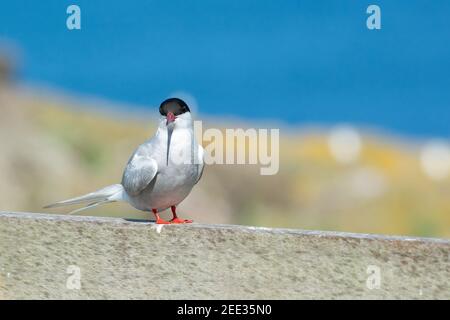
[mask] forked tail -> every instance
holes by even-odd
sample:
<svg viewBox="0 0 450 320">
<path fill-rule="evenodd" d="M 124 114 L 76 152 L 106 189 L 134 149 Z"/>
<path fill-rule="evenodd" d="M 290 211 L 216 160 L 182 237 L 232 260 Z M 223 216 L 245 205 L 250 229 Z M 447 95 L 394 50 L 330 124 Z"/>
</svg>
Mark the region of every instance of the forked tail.
<svg viewBox="0 0 450 320">
<path fill-rule="evenodd" d="M 43 208 L 49 208 L 58 207 L 76 204 L 84 203 L 89 202 L 86 206 L 75 210 L 68 213 L 71 214 L 78 212 L 95 207 L 99 205 L 111 202 L 119 201 L 124 200 L 124 190 L 122 184 L 114 184 L 101 189 L 91 193 L 74 198 L 58 202 L 46 206 Z"/>
</svg>

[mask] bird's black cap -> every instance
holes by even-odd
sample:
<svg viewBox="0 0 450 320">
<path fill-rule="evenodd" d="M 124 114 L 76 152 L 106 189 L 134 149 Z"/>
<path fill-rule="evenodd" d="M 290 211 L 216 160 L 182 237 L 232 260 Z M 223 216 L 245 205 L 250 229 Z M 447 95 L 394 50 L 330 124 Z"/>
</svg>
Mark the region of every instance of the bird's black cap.
<svg viewBox="0 0 450 320">
<path fill-rule="evenodd" d="M 160 114 L 166 117 L 168 113 L 171 112 L 176 116 L 180 115 L 186 112 L 190 112 L 190 110 L 187 104 L 182 100 L 178 98 L 169 98 L 162 102 L 159 109 Z"/>
</svg>

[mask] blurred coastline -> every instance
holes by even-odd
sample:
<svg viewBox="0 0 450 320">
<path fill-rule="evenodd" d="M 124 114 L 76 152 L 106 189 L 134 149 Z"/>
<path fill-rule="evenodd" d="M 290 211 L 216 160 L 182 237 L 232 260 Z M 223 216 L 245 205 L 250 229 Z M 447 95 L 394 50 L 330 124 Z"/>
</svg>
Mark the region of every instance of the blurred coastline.
<svg viewBox="0 0 450 320">
<path fill-rule="evenodd" d="M 280 172 L 273 176 L 261 176 L 257 165 L 209 165 L 201 181 L 180 207 L 180 212 L 197 222 L 246 224 L 261 226 L 423 236 L 450 237 L 450 178 L 446 171 L 446 164 L 439 162 L 439 148 L 431 145 L 431 156 L 424 154 L 423 142 L 383 134 L 377 135 L 375 131 L 346 125 L 342 127 L 314 129 L 290 128 L 280 134 Z M 8 63 L 0 59 L 0 142 L 2 154 L 0 158 L 0 210 L 43 212 L 42 205 L 89 192 L 109 184 L 120 182 L 123 168 L 133 150 L 154 132 L 156 122 L 151 112 L 139 114 L 127 112 L 127 108 L 104 102 L 101 108 L 92 108 L 82 101 L 72 98 L 62 99 L 25 90 L 12 82 Z M 125 204 L 116 203 L 89 211 L 83 214 L 113 216 L 128 218 L 150 218 L 149 214 L 140 212 Z M 209 117 L 204 122 L 204 127 L 234 128 L 240 125 Z M 68 212 L 63 209 L 53 212 L 60 213 Z M 253 125 L 247 121 L 243 125 Z"/>
</svg>

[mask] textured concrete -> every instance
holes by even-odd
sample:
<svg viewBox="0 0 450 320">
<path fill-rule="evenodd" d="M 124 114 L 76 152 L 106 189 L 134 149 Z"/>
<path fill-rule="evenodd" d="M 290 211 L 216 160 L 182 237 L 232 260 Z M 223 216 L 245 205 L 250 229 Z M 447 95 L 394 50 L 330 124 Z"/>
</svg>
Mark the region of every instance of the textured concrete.
<svg viewBox="0 0 450 320">
<path fill-rule="evenodd" d="M 148 222 L 132 222 L 121 219 L 18 213 L 0 213 L 0 298 L 8 299 L 63 298 L 113 299 L 117 298 L 152 299 L 180 298 L 185 299 L 259 298 L 266 299 L 314 299 L 382 298 L 407 299 L 450 298 L 450 241 L 446 240 L 397 237 L 247 227 L 228 225 L 173 225 L 158 227 Z M 81 289 L 71 287 L 73 276 L 67 272 L 70 264 L 80 268 Z M 379 268 L 380 278 L 379 288 L 366 271 Z"/>
</svg>

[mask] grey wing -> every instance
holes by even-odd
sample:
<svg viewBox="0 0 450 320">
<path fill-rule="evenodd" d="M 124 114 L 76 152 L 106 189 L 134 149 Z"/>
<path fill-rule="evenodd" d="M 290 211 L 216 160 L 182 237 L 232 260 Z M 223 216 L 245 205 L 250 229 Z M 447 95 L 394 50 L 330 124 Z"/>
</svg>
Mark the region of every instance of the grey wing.
<svg viewBox="0 0 450 320">
<path fill-rule="evenodd" d="M 136 196 L 144 190 L 156 176 L 158 170 L 158 166 L 156 161 L 148 156 L 140 147 L 131 158 L 128 163 L 124 171 L 122 179 L 122 184 L 124 188 L 128 195 L 132 196 Z"/>
<path fill-rule="evenodd" d="M 203 173 L 204 167 L 204 151 L 203 147 L 199 145 L 198 150 L 198 173 L 196 183 L 197 184 L 201 178 Z"/>
</svg>

